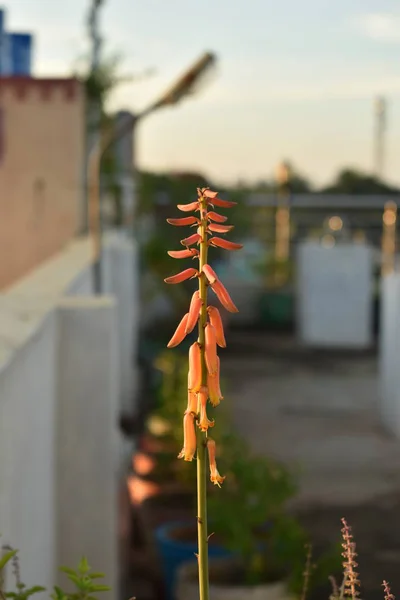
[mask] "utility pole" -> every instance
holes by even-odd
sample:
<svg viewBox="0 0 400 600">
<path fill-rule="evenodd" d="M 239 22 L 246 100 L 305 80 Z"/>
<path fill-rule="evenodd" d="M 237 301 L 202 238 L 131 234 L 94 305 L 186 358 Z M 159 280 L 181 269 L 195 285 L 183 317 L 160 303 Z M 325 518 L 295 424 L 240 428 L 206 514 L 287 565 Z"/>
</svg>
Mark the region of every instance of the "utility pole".
<svg viewBox="0 0 400 600">
<path fill-rule="evenodd" d="M 100 198 L 100 164 L 97 164 L 97 158 L 98 150 L 101 145 L 101 124 L 102 108 L 100 99 L 90 98 L 88 104 L 87 158 L 86 169 L 86 173 L 92 175 L 87 177 L 86 183 L 85 187 L 88 193 L 87 200 L 87 205 L 92 205 L 91 198 L 92 196 Z M 90 76 L 95 79 L 101 63 L 102 40 L 99 29 L 99 12 L 104 0 L 92 0 L 87 21 L 89 37 L 91 43 Z M 101 288 L 101 252 L 100 241 L 101 232 L 100 205 L 98 211 L 98 215 L 93 213 L 90 219 L 92 226 L 92 232 L 95 237 L 94 285 L 97 293 L 99 293 Z"/>
<path fill-rule="evenodd" d="M 373 150 L 374 156 L 374 167 L 376 178 L 382 179 L 384 175 L 384 139 L 386 128 L 386 101 L 384 97 L 378 96 L 374 102 L 375 127 L 374 140 L 374 146 Z"/>
</svg>

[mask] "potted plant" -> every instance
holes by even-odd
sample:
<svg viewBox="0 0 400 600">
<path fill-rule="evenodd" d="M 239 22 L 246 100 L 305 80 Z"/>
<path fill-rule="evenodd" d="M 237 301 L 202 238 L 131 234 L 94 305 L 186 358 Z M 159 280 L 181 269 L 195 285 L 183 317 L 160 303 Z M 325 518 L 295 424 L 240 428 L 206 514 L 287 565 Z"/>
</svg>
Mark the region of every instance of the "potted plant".
<svg viewBox="0 0 400 600">
<path fill-rule="evenodd" d="M 158 356 L 155 365 L 161 375 L 156 406 L 147 421 L 145 433 L 140 440 L 139 448 L 133 457 L 133 467 L 134 475 L 130 478 L 131 496 L 140 517 L 145 543 L 151 546 L 155 545 L 153 533 L 156 528 L 171 521 L 186 521 L 195 511 L 196 500 L 195 487 L 195 472 L 186 462 L 178 461 L 177 456 L 181 447 L 181 415 L 187 403 L 187 371 L 177 356 L 163 352 Z"/>
<path fill-rule="evenodd" d="M 269 459 L 252 455 L 248 447 L 241 439 L 230 436 L 223 447 L 223 454 L 227 478 L 222 488 L 209 499 L 209 516 L 213 529 L 229 553 L 223 558 L 210 560 L 210 594 L 214 600 L 244 600 L 249 597 L 266 600 L 284 600 L 300 596 L 303 585 L 303 576 L 306 560 L 308 539 L 306 533 L 295 518 L 289 515 L 286 509 L 286 503 L 294 495 L 296 488 L 291 475 L 284 467 Z M 197 566 L 186 562 L 178 570 L 176 593 L 177 600 L 194 600 L 198 597 Z M 325 574 L 325 558 L 314 573 L 314 582 Z"/>
</svg>

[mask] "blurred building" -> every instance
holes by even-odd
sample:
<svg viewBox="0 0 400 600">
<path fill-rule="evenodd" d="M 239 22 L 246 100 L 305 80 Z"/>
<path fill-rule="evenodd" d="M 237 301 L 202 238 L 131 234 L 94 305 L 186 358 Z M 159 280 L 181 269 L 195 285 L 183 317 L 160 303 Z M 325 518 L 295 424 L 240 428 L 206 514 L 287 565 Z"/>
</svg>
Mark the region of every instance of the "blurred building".
<svg viewBox="0 0 400 600">
<path fill-rule="evenodd" d="M 383 212 L 387 203 L 393 202 L 400 206 L 400 194 L 387 195 L 337 194 L 316 194 L 293 194 L 290 199 L 291 213 L 291 241 L 292 245 L 307 238 L 323 235 L 326 231 L 327 224 L 332 223 L 337 227 L 336 231 L 345 231 L 347 239 L 359 240 L 362 234 L 363 240 L 377 248 L 381 246 Z M 249 195 L 248 204 L 254 208 L 254 220 L 256 229 L 259 236 L 266 243 L 273 244 L 275 233 L 274 213 L 277 201 L 275 194 L 267 194 L 259 193 Z"/>
<path fill-rule="evenodd" d="M 18 76 L 14 77 L 0 77 L 0 257 L 0 289 L 5 287 L 62 248 L 79 230 L 83 221 L 83 177 L 85 140 L 84 89 L 76 79 L 37 79 L 29 77 Z"/>
</svg>

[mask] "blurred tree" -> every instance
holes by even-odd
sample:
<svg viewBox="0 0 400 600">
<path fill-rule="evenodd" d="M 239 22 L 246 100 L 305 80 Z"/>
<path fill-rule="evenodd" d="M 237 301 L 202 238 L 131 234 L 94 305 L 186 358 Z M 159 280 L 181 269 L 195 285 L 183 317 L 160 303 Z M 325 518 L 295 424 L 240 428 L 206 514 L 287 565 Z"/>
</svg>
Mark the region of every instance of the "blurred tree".
<svg viewBox="0 0 400 600">
<path fill-rule="evenodd" d="M 392 187 L 375 177 L 350 168 L 345 168 L 341 170 L 332 184 L 322 189 L 320 193 L 329 194 L 339 193 L 344 194 L 398 194 L 400 190 L 394 187 Z"/>
</svg>

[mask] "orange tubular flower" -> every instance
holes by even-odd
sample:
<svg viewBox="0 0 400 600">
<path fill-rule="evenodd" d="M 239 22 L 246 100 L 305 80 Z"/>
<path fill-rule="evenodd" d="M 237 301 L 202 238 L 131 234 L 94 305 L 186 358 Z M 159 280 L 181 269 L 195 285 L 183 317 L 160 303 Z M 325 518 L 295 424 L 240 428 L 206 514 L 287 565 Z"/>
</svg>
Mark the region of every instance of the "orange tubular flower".
<svg viewBox="0 0 400 600">
<path fill-rule="evenodd" d="M 185 226 L 189 225 L 198 224 L 200 220 L 193 216 L 187 216 L 189 217 L 177 218 L 168 218 L 167 221 L 170 224 L 176 226 Z"/>
<path fill-rule="evenodd" d="M 195 234 L 193 234 L 190 236 L 181 240 L 180 243 L 184 246 L 189 246 L 194 244 L 200 242 L 202 238 L 200 237 L 202 236 L 197 233 Z"/>
<path fill-rule="evenodd" d="M 205 328 L 205 360 L 207 368 L 208 373 L 213 377 L 217 372 L 217 348 L 215 330 L 213 326 L 208 322 Z"/>
<path fill-rule="evenodd" d="M 183 422 L 184 436 L 184 441 L 183 448 L 177 458 L 182 458 L 186 461 L 192 461 L 196 452 L 197 444 L 195 427 L 194 422 L 194 413 L 185 411 Z"/>
<path fill-rule="evenodd" d="M 223 325 L 219 310 L 213 306 L 208 306 L 207 311 L 209 316 L 210 324 L 214 327 L 216 338 L 216 342 L 220 347 L 224 348 L 226 347 L 226 343 L 224 334 Z"/>
<path fill-rule="evenodd" d="M 218 223 L 222 223 L 226 222 L 227 218 L 228 217 L 224 216 L 212 211 L 211 211 L 207 213 L 207 219 Z"/>
<path fill-rule="evenodd" d="M 209 394 L 209 399 L 211 403 L 214 407 L 218 405 L 223 398 L 220 388 L 220 360 L 217 356 L 217 371 L 215 375 L 211 377 L 208 373 L 207 379 Z"/>
<path fill-rule="evenodd" d="M 199 275 L 199 273 L 196 269 L 192 268 L 189 268 L 177 274 L 164 279 L 165 282 L 169 284 L 177 284 L 187 280 L 195 277 Z"/>
<path fill-rule="evenodd" d="M 188 317 L 186 324 L 186 328 L 185 330 L 186 334 L 190 333 L 194 328 L 198 320 L 200 311 L 203 303 L 200 297 L 199 291 L 195 291 L 192 297 L 189 310 Z"/>
<path fill-rule="evenodd" d="M 237 203 L 235 202 L 223 200 L 219 198 L 213 197 L 212 201 L 210 202 L 216 206 L 218 206 L 224 208 L 230 208 L 236 205 Z"/>
<path fill-rule="evenodd" d="M 174 334 L 171 339 L 167 345 L 168 348 L 172 348 L 175 347 L 181 343 L 185 337 L 187 332 L 186 331 L 187 322 L 188 322 L 189 313 L 186 313 L 180 322 Z"/>
<path fill-rule="evenodd" d="M 197 211 L 199 208 L 199 203 L 200 202 L 196 201 L 188 204 L 178 204 L 177 207 L 180 211 L 185 212 Z"/>
<path fill-rule="evenodd" d="M 210 473 L 210 478 L 211 482 L 220 487 L 224 480 L 225 480 L 225 476 L 221 476 L 218 471 L 216 463 L 216 446 L 215 441 L 208 437 L 207 442 L 207 446 L 209 459 Z"/>
<path fill-rule="evenodd" d="M 188 401 L 187 412 L 191 412 L 195 414 L 197 414 L 198 408 L 197 404 L 198 404 L 197 400 L 197 396 L 195 392 L 188 390 Z"/>
<path fill-rule="evenodd" d="M 243 246 L 242 244 L 235 243 L 222 238 L 217 237 L 213 237 L 209 239 L 209 245 L 216 247 L 222 248 L 228 250 L 238 250 L 244 247 Z"/>
<path fill-rule="evenodd" d="M 201 352 L 199 343 L 195 342 L 189 349 L 189 390 L 194 392 L 198 392 L 201 387 L 202 374 L 201 365 Z"/>
<path fill-rule="evenodd" d="M 204 197 L 214 199 L 218 194 L 218 192 L 212 191 L 207 188 L 202 188 L 200 192 L 198 191 L 199 195 L 203 195 Z"/>
<path fill-rule="evenodd" d="M 206 264 L 205 264 L 202 269 L 207 278 L 208 282 L 212 285 L 218 280 L 218 278 L 215 272 L 210 265 Z"/>
<path fill-rule="evenodd" d="M 215 283 L 211 285 L 212 290 L 214 291 L 221 303 L 229 312 L 234 313 L 239 312 L 237 308 L 233 302 L 227 290 L 220 281 L 216 281 Z"/>
<path fill-rule="evenodd" d="M 167 251 L 168 255 L 175 259 L 194 258 L 198 256 L 199 256 L 199 251 L 196 249 L 190 249 L 188 248 L 184 250 L 172 251 Z"/>
<path fill-rule="evenodd" d="M 212 232 L 221 233 L 226 233 L 233 229 L 235 227 L 231 225 L 230 226 L 226 225 L 210 223 L 208 226 L 208 230 Z"/>
<path fill-rule="evenodd" d="M 208 392 L 207 387 L 202 387 L 198 393 L 198 397 L 200 401 L 200 418 L 198 422 L 198 425 L 201 431 L 205 432 L 209 428 L 214 426 L 214 421 L 209 420 L 207 416 L 206 409 L 207 402 L 208 396 Z"/>
</svg>

